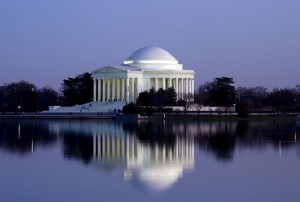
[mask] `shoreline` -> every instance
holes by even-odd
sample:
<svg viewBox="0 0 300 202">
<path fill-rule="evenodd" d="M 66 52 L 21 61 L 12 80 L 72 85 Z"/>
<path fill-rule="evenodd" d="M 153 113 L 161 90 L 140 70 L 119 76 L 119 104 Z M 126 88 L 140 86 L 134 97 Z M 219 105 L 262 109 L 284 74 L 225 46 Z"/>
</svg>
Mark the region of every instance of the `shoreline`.
<svg viewBox="0 0 300 202">
<path fill-rule="evenodd" d="M 108 119 L 112 120 L 117 119 L 147 119 L 151 120 L 155 119 L 160 120 L 158 119 L 167 120 L 300 120 L 300 114 L 286 115 L 263 114 L 261 115 L 249 115 L 249 117 L 244 118 L 238 117 L 234 114 L 218 114 L 220 115 L 212 114 L 205 114 L 185 113 L 187 114 L 179 113 L 158 113 L 151 116 L 143 116 L 135 114 L 116 114 L 118 113 L 107 114 L 91 113 L 79 114 L 73 113 L 75 114 L 9 114 L 3 115 L 5 114 L 0 114 L 0 120 L 3 119 Z"/>
</svg>

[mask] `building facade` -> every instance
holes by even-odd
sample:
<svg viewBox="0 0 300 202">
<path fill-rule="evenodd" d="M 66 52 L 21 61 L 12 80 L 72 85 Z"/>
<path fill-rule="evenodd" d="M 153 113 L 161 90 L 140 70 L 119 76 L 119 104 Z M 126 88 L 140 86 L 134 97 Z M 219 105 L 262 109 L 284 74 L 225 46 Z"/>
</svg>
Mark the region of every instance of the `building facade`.
<svg viewBox="0 0 300 202">
<path fill-rule="evenodd" d="M 92 75 L 94 83 L 93 102 L 128 102 L 135 101 L 140 92 L 153 88 L 157 90 L 161 88 L 166 89 L 173 87 L 177 94 L 178 99 L 193 100 L 194 92 L 194 76 L 195 72 L 192 70 L 184 70 L 182 66 L 170 53 L 163 49 L 158 47 L 146 47 L 139 49 L 132 54 L 119 66 L 105 66 L 92 72 Z"/>
</svg>

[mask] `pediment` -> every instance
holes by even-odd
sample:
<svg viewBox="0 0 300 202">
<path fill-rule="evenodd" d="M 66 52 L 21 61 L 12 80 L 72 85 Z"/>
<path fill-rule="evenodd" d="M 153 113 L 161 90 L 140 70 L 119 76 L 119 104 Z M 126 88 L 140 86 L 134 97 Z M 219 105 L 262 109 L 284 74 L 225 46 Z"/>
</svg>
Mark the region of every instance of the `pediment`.
<svg viewBox="0 0 300 202">
<path fill-rule="evenodd" d="M 94 71 L 93 70 L 93 74 L 98 73 L 102 73 L 100 74 L 105 73 L 107 73 L 105 74 L 110 73 L 114 73 L 127 72 L 126 70 L 113 66 L 105 66 L 103 67 L 98 69 Z"/>
</svg>

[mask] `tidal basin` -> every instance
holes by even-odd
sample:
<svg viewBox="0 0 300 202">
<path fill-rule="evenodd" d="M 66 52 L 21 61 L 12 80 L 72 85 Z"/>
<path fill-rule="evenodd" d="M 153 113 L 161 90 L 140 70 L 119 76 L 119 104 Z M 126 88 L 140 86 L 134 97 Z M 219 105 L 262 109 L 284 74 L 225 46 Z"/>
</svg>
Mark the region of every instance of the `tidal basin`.
<svg viewBox="0 0 300 202">
<path fill-rule="evenodd" d="M 300 146 L 299 142 L 300 126 L 300 121 L 191 121 L 168 121 L 131 120 L 123 121 L 101 120 L 13 120 L 0 120 L 0 158 L 1 162 L 0 183 L 0 201 L 50 201 L 186 201 L 299 201 L 300 197 Z"/>
</svg>

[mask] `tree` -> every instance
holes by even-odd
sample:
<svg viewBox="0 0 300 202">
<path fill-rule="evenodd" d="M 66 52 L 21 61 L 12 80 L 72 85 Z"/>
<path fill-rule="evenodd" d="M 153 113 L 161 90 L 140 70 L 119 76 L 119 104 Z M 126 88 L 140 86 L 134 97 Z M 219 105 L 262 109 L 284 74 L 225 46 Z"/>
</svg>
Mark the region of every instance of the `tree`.
<svg viewBox="0 0 300 202">
<path fill-rule="evenodd" d="M 293 89 L 289 89 L 288 88 L 284 89 L 274 89 L 269 95 L 266 99 L 267 104 L 269 104 L 273 109 L 275 111 L 282 114 L 288 111 L 292 111 L 290 110 L 297 105 L 296 104 L 297 99 L 296 94 Z"/>
<path fill-rule="evenodd" d="M 132 102 L 128 104 L 123 107 L 123 113 L 126 114 L 140 114 L 142 113 L 142 109 L 137 105 L 134 103 Z"/>
<path fill-rule="evenodd" d="M 186 101 L 182 99 L 181 99 L 177 101 L 177 105 L 180 106 L 186 107 L 185 106 L 187 105 L 187 101 Z"/>
<path fill-rule="evenodd" d="M 238 102 L 236 106 L 236 110 L 238 115 L 238 117 L 244 118 L 248 117 L 248 111 L 246 103 L 245 104 L 242 100 L 241 102 Z"/>
<path fill-rule="evenodd" d="M 202 85 L 200 85 L 197 91 L 194 96 L 194 103 L 196 107 L 199 116 L 200 109 L 201 111 L 202 106 L 209 105 L 210 105 L 209 101 L 210 91 L 212 88 L 212 82 L 207 82 Z"/>
<path fill-rule="evenodd" d="M 295 88 L 294 87 L 294 91 L 296 95 L 296 104 L 297 108 L 296 111 L 300 112 L 300 84 L 297 84 Z"/>
<path fill-rule="evenodd" d="M 173 87 L 169 87 L 171 88 L 168 88 L 166 92 L 167 92 L 167 105 L 170 106 L 176 105 L 177 98 L 177 94 L 174 88 Z"/>
<path fill-rule="evenodd" d="M 161 88 L 157 91 L 154 90 L 154 88 L 152 88 L 148 91 L 144 91 L 140 93 L 136 101 L 136 104 L 140 106 L 158 106 L 160 107 L 170 105 L 170 106 L 176 104 L 177 96 L 176 92 L 175 91 L 172 87 L 165 90 Z"/>
<path fill-rule="evenodd" d="M 33 84 L 29 82 L 25 81 L 21 81 L 19 82 L 14 82 L 0 86 L 0 111 L 5 112 L 35 112 L 45 110 L 51 105 L 58 105 L 58 93 L 50 87 L 44 87 L 39 89 Z"/>
<path fill-rule="evenodd" d="M 156 92 L 154 88 L 151 88 L 149 91 L 149 99 L 148 97 L 149 101 L 149 106 L 156 106 Z"/>
<path fill-rule="evenodd" d="M 26 81 L 21 81 L 19 82 L 14 82 L 7 84 L 5 84 L 2 88 L 1 93 L 3 94 L 2 103 L 2 110 L 4 111 L 19 112 L 21 111 L 26 112 L 33 112 L 38 110 L 37 101 L 37 89 L 35 85 Z"/>
<path fill-rule="evenodd" d="M 58 105 L 59 103 L 59 97 L 58 92 L 57 92 L 50 87 L 44 87 L 38 90 L 38 109 L 39 111 L 43 110 L 47 110 L 49 106 Z"/>
<path fill-rule="evenodd" d="M 166 106 L 168 102 L 168 96 L 167 91 L 161 88 L 156 92 L 156 106 L 163 107 L 161 106 Z"/>
<path fill-rule="evenodd" d="M 226 77 L 221 77 L 219 78 L 215 78 L 212 84 L 211 88 L 209 92 L 209 102 L 215 106 L 232 107 L 236 100 L 236 91 L 234 86 L 233 85 L 234 83 L 232 78 Z"/>
<path fill-rule="evenodd" d="M 266 88 L 261 86 L 259 86 L 252 88 L 238 87 L 237 90 L 237 94 L 238 102 L 243 102 L 249 110 L 251 110 L 256 111 L 261 109 L 262 107 L 263 100 L 267 97 L 268 93 Z"/>
<path fill-rule="evenodd" d="M 198 113 L 197 113 L 199 117 L 199 115 L 200 111 L 203 106 L 203 101 L 201 95 L 201 94 L 196 93 L 194 97 L 194 104 Z"/>
<path fill-rule="evenodd" d="M 139 94 L 139 95 L 136 101 L 136 104 L 139 106 L 149 106 L 150 104 L 150 93 L 148 91 L 144 91 L 140 93 Z"/>
<path fill-rule="evenodd" d="M 5 86 L 0 86 L 0 111 L 3 112 L 4 112 L 8 109 L 6 109 L 8 104 L 6 98 L 6 94 L 5 90 L 6 90 Z"/>
<path fill-rule="evenodd" d="M 70 78 L 63 80 L 63 82 L 61 86 L 61 90 L 64 96 L 63 100 L 65 105 L 71 105 L 87 103 L 92 101 L 93 93 L 93 80 L 91 76 L 91 74 L 86 72 L 86 73 L 79 75 L 74 78 Z"/>
<path fill-rule="evenodd" d="M 210 97 L 210 92 L 213 87 L 213 82 L 205 82 L 204 84 L 199 86 L 198 90 L 195 95 L 195 102 L 200 104 L 203 105 L 209 105 L 212 103 L 209 103 Z"/>
<path fill-rule="evenodd" d="M 255 106 L 254 105 L 255 110 L 256 112 L 256 110 L 261 108 L 262 107 L 262 103 L 265 98 L 267 97 L 268 93 L 267 88 L 260 86 L 256 87 L 255 87 L 253 91 L 254 91 L 254 98 L 253 98 Z"/>
</svg>

